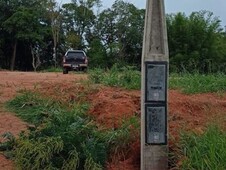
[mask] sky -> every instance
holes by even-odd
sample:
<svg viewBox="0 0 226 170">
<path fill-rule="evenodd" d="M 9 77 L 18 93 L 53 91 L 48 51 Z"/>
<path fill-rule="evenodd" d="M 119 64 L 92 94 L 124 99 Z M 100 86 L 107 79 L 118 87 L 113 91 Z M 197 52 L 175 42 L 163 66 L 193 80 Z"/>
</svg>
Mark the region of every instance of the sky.
<svg viewBox="0 0 226 170">
<path fill-rule="evenodd" d="M 214 16 L 219 17 L 219 18 L 222 22 L 221 24 L 222 26 L 226 26 L 226 0 L 165 0 L 165 12 L 168 14 L 172 13 L 183 12 L 187 15 L 190 15 L 192 11 L 193 12 L 203 10 L 207 10 L 213 12 Z M 146 0 L 125 0 L 123 1 L 131 3 L 133 4 L 138 8 L 145 8 L 146 6 Z M 104 9 L 111 7 L 115 0 L 102 0 L 103 8 Z M 69 0 L 57 0 L 58 2 L 67 3 L 72 2 Z"/>
</svg>

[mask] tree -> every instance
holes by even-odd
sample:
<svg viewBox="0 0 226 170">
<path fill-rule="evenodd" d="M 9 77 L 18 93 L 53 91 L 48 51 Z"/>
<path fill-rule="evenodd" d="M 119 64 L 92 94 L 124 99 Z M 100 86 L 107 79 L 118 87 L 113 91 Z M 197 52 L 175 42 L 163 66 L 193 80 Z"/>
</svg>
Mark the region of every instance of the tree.
<svg viewBox="0 0 226 170">
<path fill-rule="evenodd" d="M 92 8 L 96 5 L 100 5 L 100 1 L 98 0 L 87 0 L 89 1 L 80 0 L 79 2 L 75 1 L 72 2 L 74 3 L 65 4 L 62 6 L 63 10 L 62 12 L 64 16 L 64 20 L 63 25 L 66 36 L 67 37 L 72 34 L 78 40 L 80 40 L 79 45 L 73 45 L 78 47 L 79 48 L 83 49 L 87 46 L 88 46 L 87 38 L 87 34 L 90 33 L 93 28 L 95 21 L 96 16 L 95 15 Z M 65 38 L 68 39 L 70 38 Z"/>
<path fill-rule="evenodd" d="M 101 68 L 105 68 L 111 66 L 112 62 L 111 64 L 111 59 L 109 58 L 107 58 L 106 50 L 103 45 L 100 39 L 96 38 L 97 39 L 93 39 L 90 44 L 89 49 L 87 54 L 88 54 L 90 66 L 91 67 L 96 68 L 94 67 Z"/>
<path fill-rule="evenodd" d="M 42 25 L 40 20 L 41 1 L 39 3 L 36 1 L 28 1 L 24 0 L 20 5 L 10 17 L 4 21 L 3 25 L 6 31 L 12 35 L 14 44 L 13 49 L 13 54 L 11 60 L 11 65 L 10 67 L 12 71 L 14 69 L 16 54 L 17 47 L 17 43 L 18 41 L 22 41 L 26 42 L 30 44 L 30 48 L 34 43 L 42 41 L 43 39 Z M 35 8 L 40 9 L 38 10 L 34 10 Z M 32 49 L 31 52 L 32 54 Z"/>
<path fill-rule="evenodd" d="M 53 40 L 53 57 L 55 68 L 57 65 L 57 49 L 59 41 L 60 32 L 62 23 L 62 19 L 61 10 L 60 6 L 57 4 L 55 0 L 48 0 L 47 5 L 47 15 L 50 21 L 51 28 Z"/>
<path fill-rule="evenodd" d="M 202 11 L 198 12 L 194 12 L 188 17 L 181 13 L 178 13 L 174 15 L 168 15 L 167 18 L 168 36 L 169 42 L 170 56 L 170 60 L 172 68 L 178 71 L 182 71 L 185 70 L 191 72 L 198 71 L 204 73 L 212 72 L 216 72 L 218 66 L 222 60 L 225 56 L 224 52 L 225 52 L 224 48 L 226 47 L 222 40 L 222 30 L 219 19 L 213 16 L 213 13 L 206 11 Z"/>
<path fill-rule="evenodd" d="M 39 46 L 37 45 L 34 47 L 33 48 L 31 44 L 30 49 L 31 47 L 32 61 L 32 65 L 34 69 L 35 73 L 37 69 L 41 64 L 40 57 L 40 52 L 41 50 Z"/>
<path fill-rule="evenodd" d="M 144 29 L 144 22 L 145 10 L 140 10 L 136 8 L 133 4 L 127 3 L 121 0 L 117 0 L 112 6 L 112 8 L 104 10 L 98 17 L 98 21 L 96 25 L 96 29 L 98 33 L 99 37 L 101 37 L 102 42 L 103 42 L 109 56 L 114 57 L 113 61 L 122 63 L 126 63 L 140 65 L 140 62 L 142 50 L 142 43 L 143 35 L 142 33 Z"/>
<path fill-rule="evenodd" d="M 0 1 L 0 7 L 1 5 L 0 12 L 0 25 L 1 31 L 0 29 L 1 35 L 1 37 L 4 37 L 4 42 L 7 43 L 13 44 L 13 51 L 10 63 L 10 69 L 13 70 L 14 68 L 15 63 L 16 51 L 17 42 L 13 33 L 12 34 L 12 29 L 5 29 L 5 22 L 15 11 L 18 5 L 19 5 L 17 1 L 15 0 L 12 0 L 8 1 Z"/>
<path fill-rule="evenodd" d="M 112 10 L 110 9 L 106 9 L 99 14 L 98 19 L 95 25 L 95 35 L 97 35 L 100 39 L 104 46 L 108 54 L 108 56 L 113 57 L 113 51 L 114 51 L 113 47 L 114 47 L 113 45 L 116 41 L 117 38 L 116 33 L 116 23 L 114 14 Z"/>
</svg>

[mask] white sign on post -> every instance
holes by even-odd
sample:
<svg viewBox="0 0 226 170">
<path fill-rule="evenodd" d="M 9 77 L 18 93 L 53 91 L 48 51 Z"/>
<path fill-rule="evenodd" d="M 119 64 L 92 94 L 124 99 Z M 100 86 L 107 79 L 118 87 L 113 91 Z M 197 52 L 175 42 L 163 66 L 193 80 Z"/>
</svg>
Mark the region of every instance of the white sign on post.
<svg viewBox="0 0 226 170">
<path fill-rule="evenodd" d="M 146 97 L 145 95 L 146 102 L 166 102 L 167 96 L 166 97 L 167 79 L 167 62 L 146 62 Z"/>
<path fill-rule="evenodd" d="M 146 142 L 147 144 L 158 145 L 163 145 L 167 144 L 167 133 L 166 108 L 164 105 L 160 106 L 162 105 L 156 106 L 158 105 L 147 105 L 146 108 Z"/>
</svg>

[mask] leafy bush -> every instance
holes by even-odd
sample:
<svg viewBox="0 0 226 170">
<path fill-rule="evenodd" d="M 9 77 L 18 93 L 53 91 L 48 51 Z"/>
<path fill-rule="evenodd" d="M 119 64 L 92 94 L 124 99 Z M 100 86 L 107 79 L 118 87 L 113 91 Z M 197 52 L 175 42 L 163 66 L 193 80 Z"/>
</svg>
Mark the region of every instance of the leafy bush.
<svg viewBox="0 0 226 170">
<path fill-rule="evenodd" d="M 226 137 L 226 133 L 220 130 L 218 127 L 214 126 L 210 126 L 205 133 L 201 135 L 191 134 L 184 134 L 182 137 L 182 148 L 184 152 L 184 154 L 183 152 L 185 158 L 183 162 L 182 163 L 182 169 L 194 169 L 207 170 L 205 169 L 214 170 L 221 170 L 226 169 Z"/>
</svg>

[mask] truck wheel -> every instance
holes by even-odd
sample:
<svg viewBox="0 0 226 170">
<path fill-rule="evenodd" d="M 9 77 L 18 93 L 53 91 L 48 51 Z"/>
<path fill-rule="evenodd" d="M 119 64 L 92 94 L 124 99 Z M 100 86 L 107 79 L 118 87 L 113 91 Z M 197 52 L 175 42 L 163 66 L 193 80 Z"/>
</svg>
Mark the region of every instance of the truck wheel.
<svg viewBox="0 0 226 170">
<path fill-rule="evenodd" d="M 83 68 L 82 71 L 85 73 L 87 73 L 87 68 Z"/>
<path fill-rule="evenodd" d="M 68 74 L 68 70 L 65 68 L 63 68 L 63 74 Z"/>
</svg>

